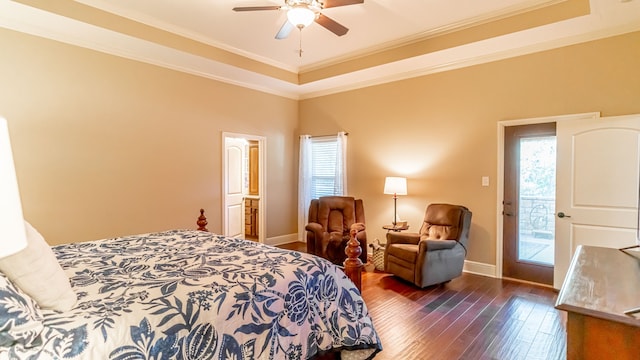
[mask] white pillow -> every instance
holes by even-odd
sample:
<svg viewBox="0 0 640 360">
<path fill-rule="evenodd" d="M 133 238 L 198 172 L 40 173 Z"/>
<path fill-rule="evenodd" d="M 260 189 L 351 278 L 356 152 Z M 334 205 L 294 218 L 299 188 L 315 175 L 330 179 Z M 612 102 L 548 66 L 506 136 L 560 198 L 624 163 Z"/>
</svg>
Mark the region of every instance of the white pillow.
<svg viewBox="0 0 640 360">
<path fill-rule="evenodd" d="M 4 258 L 0 259 L 0 270 L 18 287 L 36 301 L 41 308 L 62 311 L 68 311 L 75 305 L 77 298 L 72 289 L 68 278 L 59 264 L 51 248 L 46 242 L 40 233 L 25 221 L 25 227 L 28 245 L 24 250 Z"/>
</svg>

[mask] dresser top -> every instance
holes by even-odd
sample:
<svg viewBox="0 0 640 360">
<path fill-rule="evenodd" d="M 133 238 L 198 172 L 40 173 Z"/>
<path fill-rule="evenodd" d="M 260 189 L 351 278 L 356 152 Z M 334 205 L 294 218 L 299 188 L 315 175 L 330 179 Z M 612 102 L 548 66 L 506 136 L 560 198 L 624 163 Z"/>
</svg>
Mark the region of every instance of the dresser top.
<svg viewBox="0 0 640 360">
<path fill-rule="evenodd" d="M 640 307 L 640 250 L 628 250 L 624 252 L 617 249 L 591 246 L 579 246 L 575 254 L 556 303 L 556 308 L 562 310 L 628 324 L 640 327 L 640 318 L 637 314 L 633 316 L 627 315 L 623 312 L 631 309 Z"/>
</svg>

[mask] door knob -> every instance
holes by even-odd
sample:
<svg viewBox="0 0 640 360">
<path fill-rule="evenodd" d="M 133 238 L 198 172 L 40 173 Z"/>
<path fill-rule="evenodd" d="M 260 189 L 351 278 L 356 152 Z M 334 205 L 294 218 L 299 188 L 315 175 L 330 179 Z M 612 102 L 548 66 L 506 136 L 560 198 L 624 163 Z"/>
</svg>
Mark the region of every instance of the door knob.
<svg viewBox="0 0 640 360">
<path fill-rule="evenodd" d="M 566 215 L 566 214 L 562 212 L 558 212 L 557 215 L 560 218 L 568 218 L 572 217 L 570 215 Z"/>
</svg>

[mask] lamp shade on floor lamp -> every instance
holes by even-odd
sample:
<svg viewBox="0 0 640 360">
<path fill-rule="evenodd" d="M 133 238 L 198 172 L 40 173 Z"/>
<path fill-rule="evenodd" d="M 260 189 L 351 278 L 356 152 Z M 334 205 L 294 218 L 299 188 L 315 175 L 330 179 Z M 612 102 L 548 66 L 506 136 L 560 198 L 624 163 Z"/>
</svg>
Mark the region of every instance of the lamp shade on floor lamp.
<svg viewBox="0 0 640 360">
<path fill-rule="evenodd" d="M 397 217 L 397 195 L 407 195 L 407 189 L 406 178 L 402 177 L 386 177 L 385 179 L 384 194 L 393 194 L 394 204 L 394 216 L 393 225 L 395 226 L 398 220 Z"/>
</svg>

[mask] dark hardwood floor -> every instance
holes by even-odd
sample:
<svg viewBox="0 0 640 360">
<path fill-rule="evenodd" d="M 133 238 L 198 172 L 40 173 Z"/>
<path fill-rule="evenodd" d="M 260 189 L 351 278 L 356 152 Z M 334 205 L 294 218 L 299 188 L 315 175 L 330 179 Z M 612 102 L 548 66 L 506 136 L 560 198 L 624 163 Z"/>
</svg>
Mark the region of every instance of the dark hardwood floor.
<svg viewBox="0 0 640 360">
<path fill-rule="evenodd" d="M 389 274 L 378 272 L 364 272 L 362 280 L 362 294 L 383 344 L 384 349 L 376 356 L 375 360 L 470 359 L 539 359 L 546 360 L 566 358 L 565 314 L 554 308 L 557 292 L 552 289 L 518 282 L 469 274 L 465 274 L 443 285 L 420 289 Z M 304 252 L 304 244 L 284 246 Z"/>
</svg>

